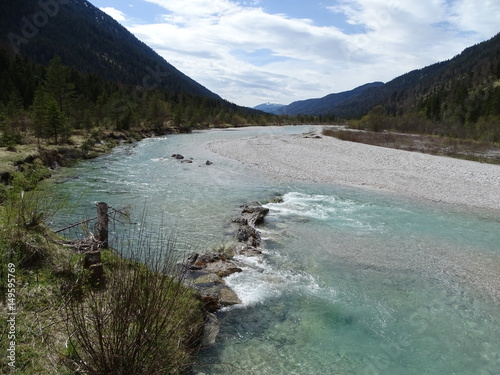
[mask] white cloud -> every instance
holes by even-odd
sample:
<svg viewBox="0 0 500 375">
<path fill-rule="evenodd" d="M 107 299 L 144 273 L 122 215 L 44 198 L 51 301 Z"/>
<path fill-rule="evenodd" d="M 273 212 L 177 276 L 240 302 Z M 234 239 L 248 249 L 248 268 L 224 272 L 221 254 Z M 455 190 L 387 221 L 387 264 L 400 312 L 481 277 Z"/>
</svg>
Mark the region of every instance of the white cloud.
<svg viewBox="0 0 500 375">
<path fill-rule="evenodd" d="M 122 22 L 126 21 L 126 18 L 124 13 L 123 12 L 112 7 L 103 7 L 99 9 L 106 13 L 117 21 Z"/>
<path fill-rule="evenodd" d="M 288 15 L 266 13 L 260 6 L 266 1 L 194 0 L 144 0 L 162 6 L 166 10 L 158 23 L 129 25 L 129 30 L 152 47 L 181 71 L 225 98 L 238 104 L 250 106 L 269 101 L 287 104 L 295 100 L 324 96 L 330 93 L 351 89 L 359 85 L 377 80 L 387 81 L 401 74 L 454 56 L 468 46 L 491 37 L 499 31 L 496 18 L 500 11 L 500 4 L 495 0 L 477 4 L 471 0 L 338 0 L 323 11 L 342 15 L 347 23 L 357 26 L 358 33 L 348 33 L 335 26 L 318 26 L 314 20 L 295 18 Z"/>
<path fill-rule="evenodd" d="M 451 21 L 460 29 L 464 31 L 469 31 L 478 33 L 484 37 L 493 36 L 490 35 L 492 30 L 500 31 L 500 2 L 497 0 L 485 0 L 479 3 L 479 2 L 472 0 L 455 1 L 453 6 L 451 6 Z"/>
</svg>

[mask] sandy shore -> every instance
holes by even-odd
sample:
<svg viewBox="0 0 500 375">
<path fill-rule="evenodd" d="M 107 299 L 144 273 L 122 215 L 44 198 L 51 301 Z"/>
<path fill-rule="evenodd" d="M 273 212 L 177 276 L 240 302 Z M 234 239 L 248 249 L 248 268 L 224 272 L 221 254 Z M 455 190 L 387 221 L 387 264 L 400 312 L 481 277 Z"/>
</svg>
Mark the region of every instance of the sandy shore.
<svg viewBox="0 0 500 375">
<path fill-rule="evenodd" d="M 278 135 L 274 134 L 248 138 L 211 142 L 208 148 L 221 155 L 238 160 L 252 167 L 269 172 L 280 180 L 299 180 L 353 186 L 363 186 L 393 192 L 411 197 L 452 204 L 474 207 L 500 209 L 500 166 L 386 148 L 343 141 L 330 137 L 313 138 L 302 135 Z"/>
</svg>

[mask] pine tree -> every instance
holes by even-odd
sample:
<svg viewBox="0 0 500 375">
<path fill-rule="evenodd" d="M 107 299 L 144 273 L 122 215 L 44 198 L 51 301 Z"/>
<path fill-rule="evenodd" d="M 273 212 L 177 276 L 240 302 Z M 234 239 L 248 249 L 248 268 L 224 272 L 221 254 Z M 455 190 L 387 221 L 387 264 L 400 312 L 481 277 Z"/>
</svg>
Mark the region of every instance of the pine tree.
<svg viewBox="0 0 500 375">
<path fill-rule="evenodd" d="M 64 116 L 60 109 L 59 104 L 55 99 L 49 96 L 46 100 L 44 111 L 43 132 L 47 137 L 53 137 L 56 144 L 60 141 L 60 135 L 65 135 L 65 123 Z"/>
<path fill-rule="evenodd" d="M 34 101 L 31 110 L 33 122 L 33 128 L 34 134 L 39 144 L 40 139 L 45 137 L 47 132 L 46 129 L 47 128 L 46 121 L 46 115 L 49 97 L 45 90 L 43 86 L 39 86 L 35 92 Z"/>
<path fill-rule="evenodd" d="M 62 64 L 60 57 L 56 56 L 51 62 L 47 69 L 46 77 L 44 82 L 44 86 L 47 93 L 56 100 L 61 113 L 69 114 L 69 108 L 71 99 L 75 96 L 75 87 L 74 83 L 70 81 L 70 69 Z"/>
</svg>

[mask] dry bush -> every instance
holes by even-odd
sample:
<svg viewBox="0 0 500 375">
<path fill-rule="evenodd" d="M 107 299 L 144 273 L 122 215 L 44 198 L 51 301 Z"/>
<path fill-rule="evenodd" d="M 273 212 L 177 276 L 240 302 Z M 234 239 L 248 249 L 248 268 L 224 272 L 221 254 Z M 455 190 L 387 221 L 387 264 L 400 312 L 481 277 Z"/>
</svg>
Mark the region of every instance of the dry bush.
<svg viewBox="0 0 500 375">
<path fill-rule="evenodd" d="M 86 373 L 98 375 L 105 374 L 127 375 L 144 374 L 180 374 L 189 367 L 191 354 L 196 350 L 203 325 L 203 317 L 200 304 L 191 291 L 183 285 L 183 275 L 177 266 L 174 255 L 175 241 L 162 241 L 165 247 L 161 253 L 157 247 L 151 245 L 149 240 L 140 239 L 129 251 L 129 256 L 134 259 L 139 259 L 144 263 L 113 257 L 104 264 L 108 270 L 104 287 L 87 289 L 81 298 L 74 298 L 67 304 L 68 323 L 71 351 L 71 366 Z"/>
</svg>

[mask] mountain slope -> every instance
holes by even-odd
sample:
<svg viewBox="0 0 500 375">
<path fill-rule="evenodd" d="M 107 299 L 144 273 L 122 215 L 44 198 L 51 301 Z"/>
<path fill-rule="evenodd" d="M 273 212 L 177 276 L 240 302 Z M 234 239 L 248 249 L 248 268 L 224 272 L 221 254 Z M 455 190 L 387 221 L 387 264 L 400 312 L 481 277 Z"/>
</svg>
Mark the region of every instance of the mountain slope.
<svg viewBox="0 0 500 375">
<path fill-rule="evenodd" d="M 10 2 L 4 1 L 0 2 L 0 38 L 3 46 L 27 56 L 34 62 L 46 64 L 57 54 L 62 58 L 63 63 L 85 73 L 94 73 L 105 79 L 131 85 L 141 85 L 147 88 L 158 88 L 170 91 L 218 99 L 220 97 L 179 71 L 112 18 L 85 0 L 46 0 L 42 1 L 26 0 L 17 0 Z"/>
<path fill-rule="evenodd" d="M 384 84 L 381 82 L 374 82 L 360 86 L 352 90 L 339 93 L 331 94 L 319 99 L 312 99 L 294 102 L 287 106 L 284 112 L 289 115 L 297 115 L 301 114 L 312 115 L 325 115 L 335 113 L 335 108 L 350 100 L 354 100 L 365 93 L 368 90 L 380 87 Z"/>
<path fill-rule="evenodd" d="M 424 68 L 415 70 L 395 78 L 385 84 L 377 82 L 361 86 L 356 89 L 342 93 L 329 95 L 320 99 L 312 99 L 295 102 L 280 109 L 280 113 L 291 115 L 333 115 L 344 118 L 359 118 L 378 105 L 382 105 L 389 113 L 395 115 L 410 112 L 422 111 L 430 118 L 437 120 L 447 120 L 452 116 L 459 117 L 459 121 L 463 123 L 469 119 L 477 120 L 485 110 L 494 115 L 497 104 L 496 97 L 498 96 L 500 73 L 500 33 L 491 39 L 466 49 L 460 54 L 449 60 L 437 63 Z"/>
</svg>

